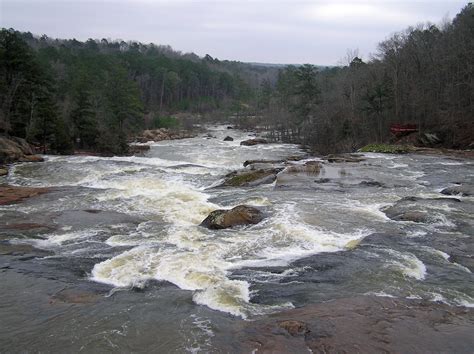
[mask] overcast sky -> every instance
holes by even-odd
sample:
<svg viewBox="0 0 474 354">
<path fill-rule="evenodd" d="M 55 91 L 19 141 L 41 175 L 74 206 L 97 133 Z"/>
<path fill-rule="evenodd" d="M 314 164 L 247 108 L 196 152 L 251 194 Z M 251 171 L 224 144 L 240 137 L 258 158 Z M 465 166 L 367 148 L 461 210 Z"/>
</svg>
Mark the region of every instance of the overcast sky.
<svg viewBox="0 0 474 354">
<path fill-rule="evenodd" d="M 345 54 L 347 49 L 358 49 L 362 57 L 368 58 L 369 54 L 375 52 L 377 43 L 396 31 L 424 22 L 440 23 L 445 17 L 453 18 L 467 2 L 454 0 L 440 1 L 435 0 L 427 1 L 339 1 L 223 0 L 218 1 L 184 0 L 0 0 L 0 26 L 60 38 L 73 38 L 84 40 L 91 38 L 109 38 L 168 44 L 177 50 L 195 53 L 202 56 L 208 53 L 216 58 L 254 62 L 279 63 L 309 63 L 323 65 L 336 65 Z"/>
</svg>

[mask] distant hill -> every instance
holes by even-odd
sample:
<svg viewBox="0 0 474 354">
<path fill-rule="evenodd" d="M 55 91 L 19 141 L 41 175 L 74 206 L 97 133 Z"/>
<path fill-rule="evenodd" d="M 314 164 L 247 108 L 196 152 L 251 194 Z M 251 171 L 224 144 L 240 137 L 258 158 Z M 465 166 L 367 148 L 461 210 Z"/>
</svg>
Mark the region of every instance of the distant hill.
<svg viewBox="0 0 474 354">
<path fill-rule="evenodd" d="M 273 68 L 282 69 L 289 66 L 299 67 L 300 66 L 304 64 L 289 64 L 269 63 L 249 62 L 247 64 L 254 66 L 260 67 Z M 334 66 L 315 65 L 313 64 L 315 67 L 321 70 L 334 67 Z"/>
</svg>

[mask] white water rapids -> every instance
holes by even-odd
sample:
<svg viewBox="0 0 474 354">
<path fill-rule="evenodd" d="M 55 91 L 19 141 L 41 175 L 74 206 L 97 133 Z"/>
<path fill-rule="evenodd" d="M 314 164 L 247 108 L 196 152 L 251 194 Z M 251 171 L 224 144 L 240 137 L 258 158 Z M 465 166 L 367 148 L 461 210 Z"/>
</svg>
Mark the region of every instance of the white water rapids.
<svg viewBox="0 0 474 354">
<path fill-rule="evenodd" d="M 338 181 L 338 186 L 319 190 L 275 188 L 274 184 L 248 188 L 214 188 L 226 173 L 242 168 L 244 160 L 266 159 L 275 160 L 302 153 L 295 145 L 273 144 L 244 147 L 239 142 L 249 138 L 248 134 L 215 126 L 210 132 L 213 138 L 204 135 L 191 139 L 153 143 L 145 157 L 48 157 L 42 166 L 18 165 L 9 176 L 11 183 L 44 186 L 73 186 L 87 188 L 86 197 L 82 200 L 65 198 L 61 203 L 48 207 L 56 210 L 90 208 L 119 212 L 138 217 L 141 221 L 133 231 L 117 224 L 107 229 L 107 238 L 101 242 L 111 249 L 123 247 L 108 259 L 95 264 L 89 275 L 91 280 L 122 288 L 145 287 L 149 280 L 169 281 L 182 289 L 192 291 L 195 303 L 243 317 L 270 312 L 293 306 L 291 302 L 276 299 L 272 304 L 253 303 L 252 278 L 236 278 L 231 276 L 235 269 L 286 266 L 295 260 L 316 254 L 353 249 L 366 236 L 375 232 L 391 232 L 401 228 L 414 235 L 430 232 L 437 225 L 420 225 L 413 229 L 411 224 L 397 224 L 389 219 L 379 210 L 403 197 L 415 194 L 427 197 L 438 196 L 437 185 L 430 185 L 421 180 L 426 172 L 409 166 L 418 162 L 405 157 L 368 155 L 369 162 L 355 169 L 326 166 L 321 175 Z M 93 244 L 104 230 L 92 228 L 77 230 L 63 230 L 49 234 L 45 240 L 35 241 L 37 246 L 72 256 L 86 255 L 91 258 L 101 253 Z M 267 217 L 258 225 L 216 231 L 203 228 L 199 224 L 212 210 L 230 207 L 245 204 L 261 208 Z M 393 272 L 411 282 L 422 282 L 428 272 L 424 263 L 415 254 L 401 250 L 380 250 L 386 259 L 381 271 Z M 387 189 L 370 192 L 354 185 L 369 177 L 390 185 Z M 451 221 L 440 217 L 439 225 L 445 227 Z M 233 136 L 234 142 L 222 141 L 227 134 Z M 381 168 L 372 168 L 373 163 Z"/>
</svg>

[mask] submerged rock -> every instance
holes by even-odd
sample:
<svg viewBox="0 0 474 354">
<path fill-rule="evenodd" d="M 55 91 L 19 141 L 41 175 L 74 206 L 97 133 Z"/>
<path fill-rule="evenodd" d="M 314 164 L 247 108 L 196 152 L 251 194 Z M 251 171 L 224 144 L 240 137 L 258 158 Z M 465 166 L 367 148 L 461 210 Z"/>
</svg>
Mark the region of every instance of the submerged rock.
<svg viewBox="0 0 474 354">
<path fill-rule="evenodd" d="M 314 181 L 314 182 L 323 184 L 331 182 L 331 179 L 329 178 L 320 178 Z"/>
<path fill-rule="evenodd" d="M 142 220 L 129 214 L 112 211 L 93 209 L 85 209 L 83 210 L 65 210 L 56 215 L 53 219 L 56 224 L 69 227 L 73 230 L 104 226 L 104 225 L 135 224 L 139 224 Z"/>
<path fill-rule="evenodd" d="M 472 272 L 474 272 L 474 257 L 473 255 L 469 255 L 453 254 L 454 255 L 450 255 L 448 260 L 453 263 L 455 263 L 463 266 L 470 270 Z"/>
<path fill-rule="evenodd" d="M 377 181 L 365 181 L 365 180 L 361 182 L 358 184 L 362 186 L 375 187 L 384 187 L 386 186 L 382 183 Z"/>
<path fill-rule="evenodd" d="M 222 209 L 211 212 L 203 221 L 200 225 L 210 229 L 222 229 L 229 228 L 234 226 L 243 225 L 256 224 L 260 222 L 263 218 L 262 212 L 256 208 L 244 205 L 240 205 L 229 210 L 224 210 Z"/>
<path fill-rule="evenodd" d="M 303 164 L 297 165 L 296 164 L 288 166 L 284 171 L 286 173 L 294 174 L 295 173 L 303 173 L 317 175 L 320 173 L 321 169 L 321 165 L 319 162 L 315 161 L 308 161 Z"/>
<path fill-rule="evenodd" d="M 299 336 L 304 335 L 309 332 L 308 326 L 305 322 L 293 320 L 286 320 L 278 323 L 278 326 L 283 329 L 287 331 L 291 336 Z"/>
<path fill-rule="evenodd" d="M 49 192 L 50 190 L 49 188 L 45 188 L 25 187 L 2 185 L 4 186 L 0 186 L 0 205 L 6 205 L 16 203 L 28 198 L 36 196 Z"/>
<path fill-rule="evenodd" d="M 8 175 L 8 169 L 6 167 L 0 166 L 0 176 L 3 176 Z"/>
<path fill-rule="evenodd" d="M 441 193 L 445 195 L 452 195 L 469 196 L 473 196 L 474 194 L 474 186 L 470 185 L 459 185 L 457 186 L 449 187 L 442 190 Z"/>
<path fill-rule="evenodd" d="M 64 289 L 52 295 L 49 302 L 50 304 L 54 304 L 58 302 L 73 304 L 88 304 L 97 302 L 104 297 L 102 294 L 91 291 L 87 291 L 71 288 L 73 289 Z"/>
<path fill-rule="evenodd" d="M 344 163 L 351 162 L 349 163 L 361 162 L 366 160 L 365 158 L 360 156 L 361 155 L 349 154 L 342 154 L 338 155 L 329 155 L 325 157 L 326 160 L 331 163 Z"/>
<path fill-rule="evenodd" d="M 269 142 L 265 139 L 261 138 L 254 138 L 256 139 L 252 139 L 246 140 L 241 142 L 240 145 L 245 146 L 252 146 L 260 144 L 266 144 Z"/>
<path fill-rule="evenodd" d="M 266 160 L 260 159 L 262 160 L 246 160 L 243 164 L 244 167 L 246 167 L 250 165 L 259 164 L 281 164 L 285 162 L 285 160 Z"/>
<path fill-rule="evenodd" d="M 4 242 L 0 242 L 0 255 L 17 256 L 23 257 L 27 256 L 30 259 L 34 258 L 38 258 L 48 256 L 53 254 L 53 252 L 36 248 L 30 244 L 16 243 L 12 243 L 8 241 Z"/>
<path fill-rule="evenodd" d="M 232 141 L 235 139 L 231 138 L 233 137 L 227 136 L 222 140 L 225 141 Z"/>
<path fill-rule="evenodd" d="M 321 171 L 322 165 L 317 161 L 309 161 L 305 163 L 297 165 L 293 164 L 286 167 L 282 172 L 277 175 L 276 184 L 276 188 L 310 188 L 314 181 L 314 177 L 319 175 Z"/>
</svg>

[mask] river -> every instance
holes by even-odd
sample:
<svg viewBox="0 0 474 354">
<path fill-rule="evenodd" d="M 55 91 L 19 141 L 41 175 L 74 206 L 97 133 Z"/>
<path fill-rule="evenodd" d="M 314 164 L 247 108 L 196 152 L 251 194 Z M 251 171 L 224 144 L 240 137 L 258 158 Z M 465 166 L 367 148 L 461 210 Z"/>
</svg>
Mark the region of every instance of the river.
<svg viewBox="0 0 474 354">
<path fill-rule="evenodd" d="M 18 251 L 0 254 L 1 297 L 0 312 L 0 342 L 4 352 L 28 350 L 50 352 L 198 352 L 227 351 L 216 344 L 215 339 L 226 335 L 237 323 L 291 308 L 364 294 L 439 301 L 454 306 L 474 306 L 474 278 L 466 260 L 472 255 L 472 236 L 474 232 L 474 197 L 444 196 L 439 191 L 456 183 L 473 183 L 474 161 L 444 156 L 364 154 L 365 162 L 325 164 L 318 175 L 301 174 L 281 182 L 245 188 L 218 187 L 226 173 L 242 168 L 243 161 L 261 159 L 276 160 L 304 154 L 296 145 L 285 144 L 239 145 L 250 134 L 214 125 L 208 132 L 195 138 L 154 143 L 142 157 L 45 156 L 46 162 L 16 164 L 3 181 L 13 185 L 51 187 L 51 192 L 14 205 L 0 206 L 2 223 L 38 223 L 42 228 L 0 229 L 2 245 L 15 245 Z M 265 218 L 260 224 L 223 230 L 208 230 L 198 225 L 212 210 L 240 205 L 255 206 L 264 212 Z M 427 216 L 423 222 L 391 220 L 383 210 L 392 206 L 411 211 L 423 211 Z M 229 134 L 235 141 L 222 141 Z"/>
</svg>

